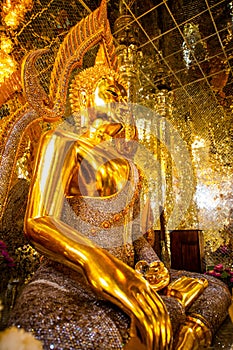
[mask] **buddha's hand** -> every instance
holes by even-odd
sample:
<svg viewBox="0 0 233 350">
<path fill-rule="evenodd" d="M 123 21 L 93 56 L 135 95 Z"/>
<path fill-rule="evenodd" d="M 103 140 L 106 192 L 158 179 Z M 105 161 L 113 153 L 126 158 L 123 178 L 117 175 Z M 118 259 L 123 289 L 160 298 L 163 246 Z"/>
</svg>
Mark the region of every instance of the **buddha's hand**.
<svg viewBox="0 0 233 350">
<path fill-rule="evenodd" d="M 191 277 L 183 276 L 178 279 L 172 282 L 168 287 L 166 293 L 167 296 L 170 296 L 175 298 L 182 304 L 185 309 L 188 309 L 192 304 L 203 292 L 208 285 L 208 283 L 207 279 L 203 278 L 197 278 Z"/>
<path fill-rule="evenodd" d="M 135 270 L 143 276 L 150 284 L 152 288 L 156 291 L 162 290 L 164 288 L 169 284 L 170 280 L 170 275 L 168 270 L 163 263 L 163 262 L 159 261 L 155 261 L 149 264 L 146 260 L 141 260 L 137 262 L 135 266 Z"/>
<path fill-rule="evenodd" d="M 170 320 L 165 306 L 162 300 L 157 293 L 153 291 L 149 284 L 141 275 L 113 256 L 99 248 L 94 248 L 92 254 L 92 260 L 85 270 L 87 279 L 94 288 L 98 292 L 106 298 L 122 308 L 129 316 L 135 320 L 136 327 L 140 334 L 141 339 L 147 350 L 164 349 L 170 349 L 172 334 Z"/>
</svg>

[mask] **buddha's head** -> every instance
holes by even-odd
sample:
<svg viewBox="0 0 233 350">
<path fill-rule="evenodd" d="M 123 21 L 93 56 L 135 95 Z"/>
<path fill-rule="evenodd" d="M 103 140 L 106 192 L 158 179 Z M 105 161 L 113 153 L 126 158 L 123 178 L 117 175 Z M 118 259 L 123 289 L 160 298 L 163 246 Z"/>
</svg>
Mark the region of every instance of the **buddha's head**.
<svg viewBox="0 0 233 350">
<path fill-rule="evenodd" d="M 125 89 L 120 79 L 118 74 L 113 70 L 109 68 L 105 65 L 100 64 L 96 64 L 95 66 L 84 70 L 75 76 L 71 84 L 70 93 L 70 98 L 71 108 L 73 113 L 81 111 L 88 108 L 105 106 L 109 104 L 118 102 L 121 103 L 125 103 L 127 94 Z"/>
<path fill-rule="evenodd" d="M 104 140 L 106 136 L 125 139 L 136 139 L 137 134 L 133 119 L 127 104 L 127 92 L 117 72 L 109 68 L 105 65 L 97 64 L 95 66 L 87 69 L 78 74 L 72 81 L 70 89 L 70 101 L 72 113 L 79 116 L 82 120 L 81 124 L 84 123 L 92 130 L 98 130 Z"/>
</svg>

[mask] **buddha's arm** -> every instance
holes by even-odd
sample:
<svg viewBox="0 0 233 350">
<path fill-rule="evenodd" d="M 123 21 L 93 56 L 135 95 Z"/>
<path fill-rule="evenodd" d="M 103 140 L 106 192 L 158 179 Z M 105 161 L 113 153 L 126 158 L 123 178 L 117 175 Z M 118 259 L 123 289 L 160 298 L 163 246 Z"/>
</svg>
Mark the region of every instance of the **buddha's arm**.
<svg viewBox="0 0 233 350">
<path fill-rule="evenodd" d="M 27 236 L 38 250 L 55 260 L 59 261 L 76 270 L 81 270 L 92 287 L 100 294 L 120 307 L 129 315 L 134 318 L 144 343 L 148 350 L 161 349 L 169 349 L 171 342 L 171 329 L 170 320 L 165 307 L 160 297 L 150 288 L 149 284 L 132 269 L 102 249 L 96 246 L 79 232 L 60 221 L 65 189 L 75 172 L 77 159 L 75 141 L 69 134 L 47 133 L 39 149 L 35 170 L 35 174 L 32 181 L 25 221 L 25 232 Z M 82 146 L 80 142 L 80 151 Z"/>
</svg>

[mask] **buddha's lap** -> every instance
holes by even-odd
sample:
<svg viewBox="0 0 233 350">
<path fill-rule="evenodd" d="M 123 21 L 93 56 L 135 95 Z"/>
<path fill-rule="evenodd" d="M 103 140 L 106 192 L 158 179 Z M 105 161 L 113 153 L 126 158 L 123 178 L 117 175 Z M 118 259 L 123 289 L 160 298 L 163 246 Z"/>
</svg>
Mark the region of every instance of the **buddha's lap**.
<svg viewBox="0 0 233 350">
<path fill-rule="evenodd" d="M 30 283 L 25 287 L 11 315 L 9 325 L 16 325 L 34 333 L 36 337 L 43 341 L 45 349 L 50 349 L 51 344 L 56 349 L 92 349 L 95 343 L 95 349 L 122 349 L 122 344 L 126 342 L 129 335 L 130 320 L 128 316 L 117 307 L 111 303 L 102 299 L 94 293 L 86 283 L 82 275 L 60 264 L 45 260 L 34 276 Z M 229 294 L 223 286 L 210 278 L 209 285 L 203 294 L 193 304 L 188 312 L 199 314 L 207 319 L 212 331 L 215 332 L 226 317 L 227 309 L 229 305 Z M 171 319 L 174 335 L 180 324 L 184 322 L 185 316 L 184 310 L 178 301 L 173 298 L 162 296 L 168 310 Z M 182 271 L 171 271 L 171 279 L 177 279 L 182 275 L 186 275 L 192 277 L 203 277 L 203 275 Z"/>
</svg>

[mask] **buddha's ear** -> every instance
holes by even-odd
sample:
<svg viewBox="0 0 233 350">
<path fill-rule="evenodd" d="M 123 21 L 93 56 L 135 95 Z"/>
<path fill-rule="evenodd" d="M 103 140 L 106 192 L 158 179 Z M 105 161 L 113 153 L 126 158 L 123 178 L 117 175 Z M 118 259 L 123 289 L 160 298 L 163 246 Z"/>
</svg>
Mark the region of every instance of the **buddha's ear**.
<svg viewBox="0 0 233 350">
<path fill-rule="evenodd" d="M 80 104 L 82 109 L 85 109 L 89 107 L 89 104 L 87 92 L 85 89 L 81 89 L 79 93 Z"/>
</svg>

